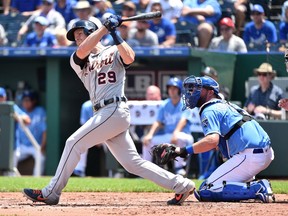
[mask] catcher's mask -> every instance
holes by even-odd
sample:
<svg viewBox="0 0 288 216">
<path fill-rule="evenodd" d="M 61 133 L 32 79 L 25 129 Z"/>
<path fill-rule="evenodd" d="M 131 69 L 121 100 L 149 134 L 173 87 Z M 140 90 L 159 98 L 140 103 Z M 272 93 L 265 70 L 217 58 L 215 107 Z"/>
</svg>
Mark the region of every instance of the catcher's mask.
<svg viewBox="0 0 288 216">
<path fill-rule="evenodd" d="M 182 96 L 184 103 L 184 109 L 188 108 L 192 109 L 196 107 L 201 107 L 199 106 L 203 105 L 198 103 L 201 95 L 202 88 L 213 90 L 215 95 L 220 98 L 219 93 L 219 85 L 215 80 L 210 77 L 206 76 L 200 77 L 196 77 L 192 75 L 192 76 L 187 77 L 184 81 L 183 85 L 184 91 L 182 95 Z"/>
<path fill-rule="evenodd" d="M 179 90 L 179 95 L 181 95 L 182 89 L 182 82 L 179 78 L 175 77 L 173 77 L 169 79 L 166 85 L 166 88 L 168 92 L 168 88 L 171 86 L 174 86 L 178 88 Z"/>
<path fill-rule="evenodd" d="M 72 26 L 70 30 L 68 31 L 66 35 L 67 39 L 71 41 L 75 41 L 75 39 L 74 34 L 75 30 L 79 29 L 83 29 L 84 30 L 84 34 L 88 36 L 89 35 L 93 32 L 97 30 L 98 29 L 97 25 L 93 22 L 88 20 L 80 20 L 76 22 L 75 22 Z"/>
</svg>

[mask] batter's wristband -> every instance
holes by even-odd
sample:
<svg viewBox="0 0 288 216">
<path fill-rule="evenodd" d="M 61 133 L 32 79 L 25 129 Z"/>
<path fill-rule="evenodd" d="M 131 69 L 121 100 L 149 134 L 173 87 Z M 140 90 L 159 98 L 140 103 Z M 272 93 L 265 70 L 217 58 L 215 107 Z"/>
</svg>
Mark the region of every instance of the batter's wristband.
<svg viewBox="0 0 288 216">
<path fill-rule="evenodd" d="M 190 145 L 185 147 L 188 154 L 193 154 L 194 153 L 193 146 L 194 145 Z"/>
<path fill-rule="evenodd" d="M 124 40 L 123 40 L 121 36 L 114 31 L 113 31 L 110 33 L 116 45 L 118 45 L 122 43 L 123 43 Z"/>
</svg>

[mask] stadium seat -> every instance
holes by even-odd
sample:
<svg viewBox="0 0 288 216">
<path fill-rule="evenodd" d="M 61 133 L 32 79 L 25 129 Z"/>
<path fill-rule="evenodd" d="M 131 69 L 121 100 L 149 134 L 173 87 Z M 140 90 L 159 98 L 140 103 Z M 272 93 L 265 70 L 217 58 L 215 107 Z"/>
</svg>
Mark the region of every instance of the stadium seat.
<svg viewBox="0 0 288 216">
<path fill-rule="evenodd" d="M 188 44 L 192 46 L 195 46 L 196 44 L 195 38 L 197 37 L 197 28 L 196 26 L 185 21 L 179 21 L 175 23 L 176 31 L 176 44 L 183 44 L 187 45 Z"/>
<path fill-rule="evenodd" d="M 17 35 L 19 30 L 23 24 L 27 19 L 27 17 L 23 16 L 20 14 L 11 14 L 10 12 L 10 14 L 6 16 L 2 14 L 1 16 L 0 14 L 0 22 L 3 26 L 6 32 L 7 37 L 8 41 L 8 46 L 12 46 L 13 47 L 17 46 Z"/>
</svg>

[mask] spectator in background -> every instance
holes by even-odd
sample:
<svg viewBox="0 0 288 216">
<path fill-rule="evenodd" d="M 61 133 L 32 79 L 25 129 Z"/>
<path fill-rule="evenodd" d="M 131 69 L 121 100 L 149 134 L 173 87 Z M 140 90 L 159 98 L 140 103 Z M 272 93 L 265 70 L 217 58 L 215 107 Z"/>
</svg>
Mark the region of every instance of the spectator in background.
<svg viewBox="0 0 288 216">
<path fill-rule="evenodd" d="M 250 22 L 245 25 L 243 36 L 243 39 L 249 51 L 251 49 L 256 49 L 265 50 L 264 47 L 266 47 L 267 42 L 271 44 L 275 44 L 278 41 L 276 28 L 274 24 L 270 21 L 265 19 L 265 15 L 264 10 L 262 6 L 258 4 L 253 5 L 253 6 L 251 10 L 251 16 L 253 21 Z"/>
<path fill-rule="evenodd" d="M 46 112 L 43 107 L 39 106 L 38 101 L 39 101 L 38 94 L 34 91 L 28 90 L 23 93 L 22 102 L 22 106 L 23 110 L 27 113 L 31 120 L 31 122 L 28 126 L 32 134 L 35 138 L 41 148 L 41 175 L 45 174 L 44 173 L 45 163 L 46 141 L 46 131 L 47 127 L 46 122 Z M 20 153 L 20 157 L 18 163 L 24 160 L 30 156 L 34 157 L 35 161 L 36 153 L 35 148 L 24 132 L 20 127 L 19 129 L 19 133 Z M 33 172 L 35 176 L 36 171 L 34 165 L 34 170 Z"/>
<path fill-rule="evenodd" d="M 137 2 L 135 2 L 136 8 L 136 13 L 138 14 L 147 12 L 146 11 L 146 9 L 150 1 L 151 0 L 140 0 Z M 149 12 L 151 11 L 150 9 Z"/>
<path fill-rule="evenodd" d="M 234 10 L 236 26 L 236 35 L 240 37 L 242 37 L 242 30 L 247 20 L 250 20 L 250 14 L 251 12 L 250 7 L 253 7 L 254 4 L 258 4 L 262 6 L 264 9 L 265 14 L 269 17 L 269 13 L 270 9 L 269 5 L 271 2 L 272 1 L 262 0 L 235 0 L 234 3 Z"/>
<path fill-rule="evenodd" d="M 220 6 L 217 0 L 184 0 L 183 2 L 184 6 L 182 12 L 182 17 L 179 19 L 186 21 L 195 25 L 195 31 L 197 31 L 198 42 L 198 46 L 201 48 L 208 48 L 211 40 L 214 35 L 216 31 L 216 27 L 215 27 L 222 14 Z"/>
<path fill-rule="evenodd" d="M 54 9 L 54 0 L 42 0 L 42 5 L 41 10 L 36 12 L 26 21 L 18 32 L 18 41 L 21 41 L 23 37 L 27 32 L 31 32 L 33 28 L 34 21 L 37 17 L 42 16 L 47 18 L 49 24 L 46 31 L 50 31 L 52 34 L 56 35 L 55 34 L 58 30 L 66 27 L 65 21 L 63 17 L 59 12 Z"/>
<path fill-rule="evenodd" d="M 80 20 L 88 20 L 94 22 L 98 27 L 98 28 L 103 25 L 102 24 L 99 19 L 93 16 L 92 13 L 92 8 L 89 2 L 90 1 L 78 1 L 74 7 L 73 8 L 75 15 L 76 13 L 76 18 L 71 20 L 68 24 L 67 28 L 68 30 L 71 29 L 72 25 L 76 22 Z"/>
<path fill-rule="evenodd" d="M 176 29 L 174 23 L 173 24 L 170 20 L 161 17 L 161 18 L 154 19 L 150 21 L 149 22 L 150 26 L 149 29 L 155 33 L 157 34 L 158 38 L 159 46 L 162 47 L 170 47 L 174 45 L 176 41 Z M 151 11 L 153 12 L 160 11 L 162 14 L 162 7 L 160 3 L 156 2 L 151 5 Z"/>
<path fill-rule="evenodd" d="M 12 13 L 20 13 L 24 16 L 31 16 L 34 12 L 39 11 L 41 10 L 42 2 L 42 0 L 31 0 L 27 1 L 21 0 L 12 0 L 10 8 Z"/>
<path fill-rule="evenodd" d="M 6 35 L 6 32 L 3 26 L 0 24 L 0 46 L 5 46 L 8 42 Z"/>
<path fill-rule="evenodd" d="M 215 68 L 207 66 L 207 67 L 203 68 L 205 69 L 203 71 L 202 69 L 201 76 L 208 76 L 212 78 L 219 83 L 218 81 L 219 81 L 218 77 L 218 73 Z M 227 87 L 223 85 L 219 84 L 219 94 L 223 99 L 228 100 L 230 99 L 230 89 Z"/>
<path fill-rule="evenodd" d="M 28 47 L 53 47 L 57 45 L 57 41 L 55 35 L 48 31 L 46 31 L 48 25 L 48 21 L 45 17 L 41 16 L 40 16 L 36 18 L 35 18 L 33 26 L 33 32 L 29 33 L 25 39 L 23 45 L 23 46 Z"/>
<path fill-rule="evenodd" d="M 154 85 L 151 85 L 147 87 L 145 97 L 146 100 L 158 101 L 161 100 L 161 93 L 160 88 Z"/>
<path fill-rule="evenodd" d="M 93 10 L 93 16 L 101 20 L 102 19 L 104 14 L 107 13 L 111 14 L 115 14 L 114 8 L 113 10 L 111 3 L 106 0 L 92 0 Z"/>
<path fill-rule="evenodd" d="M 128 17 L 135 16 L 136 14 L 136 6 L 134 2 L 132 1 L 125 1 L 122 6 L 122 10 L 121 15 L 123 17 Z M 136 21 L 132 21 L 130 25 L 131 29 L 132 28 L 136 27 Z"/>
<path fill-rule="evenodd" d="M 74 13 L 73 8 L 76 3 L 76 1 L 74 0 L 57 0 L 55 6 L 55 10 L 59 12 L 63 17 L 65 20 L 66 26 L 72 19 L 76 18 L 76 15 Z"/>
<path fill-rule="evenodd" d="M 282 6 L 281 20 L 279 26 L 279 40 L 281 45 L 282 45 L 279 50 L 280 51 L 284 52 L 286 49 L 288 41 L 288 1 L 285 1 L 283 5 Z"/>
<path fill-rule="evenodd" d="M 220 36 L 216 37 L 213 38 L 209 46 L 209 49 L 222 51 L 235 52 L 239 52 L 246 53 L 247 51 L 246 45 L 242 38 L 239 37 L 233 34 L 234 29 L 235 31 L 235 27 L 234 23 L 231 18 L 225 17 L 220 20 L 219 24 Z"/>
<path fill-rule="evenodd" d="M 144 20 L 137 21 L 136 28 L 131 29 L 129 33 L 129 38 L 138 42 L 138 46 L 149 46 L 151 47 L 156 46 L 160 43 L 158 43 L 158 38 L 157 34 L 150 30 L 149 27 L 150 25 L 148 21 Z"/>
<path fill-rule="evenodd" d="M 31 122 L 31 120 L 29 116 L 21 109 L 19 107 L 17 104 L 14 104 L 13 106 L 15 117 L 14 115 L 15 120 L 14 135 L 14 142 L 13 149 L 14 153 L 13 158 L 13 167 L 17 168 L 18 159 L 20 156 L 19 138 L 18 129 L 19 125 L 18 122 L 21 121 L 26 125 L 29 125 Z M 7 96 L 6 92 L 4 88 L 0 87 L 0 103 L 7 102 Z"/>
<path fill-rule="evenodd" d="M 152 161 L 152 156 L 150 153 L 152 147 L 160 143 L 172 143 L 180 147 L 184 147 L 193 143 L 193 139 L 190 128 L 191 126 L 192 115 L 191 110 L 182 111 L 183 106 L 183 102 L 181 99 L 182 85 L 182 81 L 175 77 L 169 79 L 166 86 L 168 92 L 169 98 L 163 101 L 158 113 L 157 120 L 154 122 L 149 131 L 143 138 L 143 146 L 142 151 L 144 160 Z M 179 158 L 178 161 L 174 161 L 174 174 L 186 175 L 186 171 L 185 169 L 186 163 L 184 158 Z M 156 134 L 157 130 L 162 129 L 162 127 L 164 132 L 161 134 Z"/>
<path fill-rule="evenodd" d="M 234 5 L 235 20 L 236 24 L 236 30 L 235 34 L 240 37 L 242 36 L 241 31 L 244 26 L 246 18 L 247 6 L 247 0 L 235 0 Z"/>
<path fill-rule="evenodd" d="M 122 16 L 127 17 L 135 16 L 136 14 L 136 6 L 134 2 L 132 1 L 126 1 L 123 3 L 122 10 Z"/>
<path fill-rule="evenodd" d="M 162 8 L 162 17 L 167 19 L 173 22 L 174 23 L 176 23 L 181 15 L 182 10 L 183 6 L 183 2 L 180 0 L 151 0 L 148 5 L 146 9 L 146 12 L 150 12 L 151 10 L 152 5 L 155 3 L 160 3 Z"/>
<path fill-rule="evenodd" d="M 65 28 L 61 28 L 63 29 L 59 29 L 56 33 L 55 36 L 57 41 L 57 45 L 53 47 L 56 47 L 54 48 L 66 47 L 71 46 L 73 43 L 66 38 L 67 30 Z"/>
<path fill-rule="evenodd" d="M 10 12 L 10 10 L 11 0 L 2 0 L 3 12 L 4 15 L 8 15 Z"/>
<path fill-rule="evenodd" d="M 280 119 L 282 114 L 280 109 L 278 106 L 279 100 L 283 98 L 283 90 L 279 87 L 271 82 L 274 78 L 276 76 L 276 72 L 269 63 L 262 63 L 258 68 L 254 69 L 254 74 L 257 75 L 259 84 L 251 87 L 249 95 L 244 105 L 244 109 L 257 118 L 262 119 Z"/>
</svg>

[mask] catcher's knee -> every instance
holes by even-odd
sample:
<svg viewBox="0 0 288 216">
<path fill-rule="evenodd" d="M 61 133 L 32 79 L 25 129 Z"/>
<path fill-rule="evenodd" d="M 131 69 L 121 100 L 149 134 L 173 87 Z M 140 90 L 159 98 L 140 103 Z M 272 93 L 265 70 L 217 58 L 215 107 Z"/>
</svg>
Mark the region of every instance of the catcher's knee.
<svg viewBox="0 0 288 216">
<path fill-rule="evenodd" d="M 205 180 L 201 185 L 198 191 L 195 190 L 194 193 L 195 197 L 200 201 L 219 202 L 223 201 L 226 202 L 235 202 L 243 200 L 254 199 L 258 199 L 263 201 L 262 199 L 263 195 L 267 190 L 260 181 L 255 181 L 247 183 L 235 182 L 223 182 L 222 184 L 216 185 L 208 184 Z"/>
</svg>

